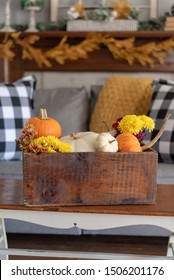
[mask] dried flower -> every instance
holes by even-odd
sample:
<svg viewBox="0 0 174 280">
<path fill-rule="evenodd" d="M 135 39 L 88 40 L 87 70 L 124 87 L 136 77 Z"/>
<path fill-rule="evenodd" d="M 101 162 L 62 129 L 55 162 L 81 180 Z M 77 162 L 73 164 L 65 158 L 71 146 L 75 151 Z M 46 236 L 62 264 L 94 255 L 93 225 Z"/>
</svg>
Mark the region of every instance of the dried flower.
<svg viewBox="0 0 174 280">
<path fill-rule="evenodd" d="M 38 138 L 36 138 L 37 133 L 35 130 L 33 125 L 31 124 L 29 124 L 25 126 L 22 131 L 22 135 L 18 138 L 16 140 L 17 143 L 19 143 L 19 146 L 22 151 L 27 152 L 37 153 L 46 152 L 54 153 L 59 152 L 71 152 L 72 149 L 70 144 L 62 142 L 57 138 L 53 136 L 46 136 L 48 137 L 43 136 Z"/>
<path fill-rule="evenodd" d="M 84 8 L 85 8 L 83 3 L 79 3 L 79 2 L 77 3 L 71 7 L 70 8 L 67 12 L 67 13 L 69 20 L 79 19 L 83 19 L 84 17 Z"/>
<path fill-rule="evenodd" d="M 34 138 L 36 137 L 37 133 L 35 130 L 33 125 L 32 124 L 28 124 L 27 126 L 26 124 L 22 130 L 22 133 L 20 137 L 16 139 L 16 141 L 19 145 L 20 150 L 22 150 L 26 152 L 29 152 L 29 145 Z"/>
<path fill-rule="evenodd" d="M 111 20 L 120 19 L 127 19 L 129 18 L 131 13 L 131 9 L 129 0 L 114 0 L 116 1 L 112 1 L 112 9 L 113 9 L 111 13 Z"/>
</svg>

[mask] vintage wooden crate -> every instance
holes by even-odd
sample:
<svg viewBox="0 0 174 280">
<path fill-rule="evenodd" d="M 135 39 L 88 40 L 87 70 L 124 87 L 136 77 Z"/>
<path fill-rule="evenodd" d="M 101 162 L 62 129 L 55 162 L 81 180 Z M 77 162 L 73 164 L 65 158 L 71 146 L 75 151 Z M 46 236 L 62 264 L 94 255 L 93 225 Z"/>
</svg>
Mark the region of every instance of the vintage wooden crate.
<svg viewBox="0 0 174 280">
<path fill-rule="evenodd" d="M 128 204 L 153 204 L 156 200 L 157 178 L 157 153 L 151 149 L 141 153 L 104 153 L 100 152 L 80 153 L 57 153 L 53 154 L 47 153 L 43 153 L 38 155 L 30 153 L 24 153 L 23 158 L 24 190 L 24 204 L 29 205 L 105 205 Z"/>
</svg>

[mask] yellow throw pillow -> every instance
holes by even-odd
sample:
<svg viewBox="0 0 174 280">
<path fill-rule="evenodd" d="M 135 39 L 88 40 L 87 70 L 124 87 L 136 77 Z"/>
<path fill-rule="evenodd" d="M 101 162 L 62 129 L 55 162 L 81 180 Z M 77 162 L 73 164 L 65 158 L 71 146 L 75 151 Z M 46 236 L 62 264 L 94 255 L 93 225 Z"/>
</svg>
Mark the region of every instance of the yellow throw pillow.
<svg viewBox="0 0 174 280">
<path fill-rule="evenodd" d="M 90 126 L 90 131 L 101 132 L 106 131 L 106 128 L 103 122 L 106 122 L 110 129 L 112 129 L 112 125 L 116 120 L 116 119 L 124 116 L 128 114 L 133 114 L 140 115 L 147 114 L 150 104 L 152 92 L 152 83 L 153 79 L 149 77 L 145 77 L 139 78 L 123 76 L 113 76 L 108 78 L 105 83 L 101 91 L 93 112 L 91 117 Z"/>
</svg>

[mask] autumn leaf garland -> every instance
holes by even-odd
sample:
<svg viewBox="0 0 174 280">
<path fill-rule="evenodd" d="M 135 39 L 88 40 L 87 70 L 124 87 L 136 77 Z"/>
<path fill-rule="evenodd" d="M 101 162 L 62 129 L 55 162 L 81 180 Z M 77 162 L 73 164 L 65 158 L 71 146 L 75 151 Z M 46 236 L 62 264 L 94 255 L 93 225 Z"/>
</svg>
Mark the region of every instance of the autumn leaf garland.
<svg viewBox="0 0 174 280">
<path fill-rule="evenodd" d="M 0 44 L 0 57 L 6 58 L 10 60 L 14 59 L 15 53 L 13 49 L 15 45 L 21 46 L 22 52 L 22 60 L 34 60 L 40 68 L 44 67 L 51 67 L 54 60 L 59 64 L 65 64 L 67 59 L 72 61 L 80 59 L 87 59 L 89 53 L 100 49 L 102 45 L 106 46 L 108 50 L 112 55 L 114 59 L 126 61 L 129 65 L 133 65 L 134 63 L 138 62 L 142 65 L 147 65 L 154 66 L 156 59 L 160 64 L 164 64 L 164 59 L 167 54 L 167 52 L 174 49 L 174 38 L 167 39 L 159 43 L 153 42 L 147 43 L 140 46 L 135 46 L 135 38 L 121 39 L 119 40 L 115 38 L 108 35 L 103 35 L 100 33 L 93 33 L 89 34 L 86 38 L 79 43 L 75 45 L 70 45 L 68 42 L 68 37 L 64 36 L 58 44 L 52 48 L 46 51 L 40 48 L 35 47 L 34 44 L 40 39 L 40 35 L 33 35 L 33 34 L 23 37 L 21 36 L 21 32 L 14 33 L 5 34 L 3 41 Z"/>
</svg>

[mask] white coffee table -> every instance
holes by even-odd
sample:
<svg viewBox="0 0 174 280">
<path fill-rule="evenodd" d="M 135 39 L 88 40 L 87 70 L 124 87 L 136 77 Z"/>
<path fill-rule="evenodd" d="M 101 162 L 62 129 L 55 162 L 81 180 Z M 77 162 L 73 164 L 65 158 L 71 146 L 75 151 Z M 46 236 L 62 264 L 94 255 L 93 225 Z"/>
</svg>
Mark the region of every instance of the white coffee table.
<svg viewBox="0 0 174 280">
<path fill-rule="evenodd" d="M 0 181 L 0 251 L 1 259 L 8 259 L 8 255 L 27 255 L 69 258 L 106 259 L 147 259 L 174 259 L 174 185 L 158 185 L 157 192 L 157 199 L 156 204 L 150 205 L 128 205 L 106 206 L 36 206 L 25 206 L 23 203 L 23 187 L 22 180 L 1 180 Z M 84 229 L 92 230 L 105 229 L 133 225 L 144 224 L 160 226 L 171 231 L 171 235 L 169 240 L 166 257 L 158 256 L 123 255 L 111 253 L 83 252 L 50 251 L 15 249 L 8 248 L 8 244 L 6 236 L 4 221 L 5 218 L 14 219 L 30 222 L 41 225 L 57 228 L 71 228 L 74 226 Z"/>
</svg>

